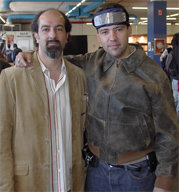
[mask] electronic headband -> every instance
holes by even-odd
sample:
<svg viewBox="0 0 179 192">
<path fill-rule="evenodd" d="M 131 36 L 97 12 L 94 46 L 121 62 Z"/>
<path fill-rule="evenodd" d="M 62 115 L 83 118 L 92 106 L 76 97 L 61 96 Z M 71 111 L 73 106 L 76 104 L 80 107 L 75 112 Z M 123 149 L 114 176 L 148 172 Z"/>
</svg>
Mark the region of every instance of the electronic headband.
<svg viewBox="0 0 179 192">
<path fill-rule="evenodd" d="M 107 9 L 99 12 L 95 15 L 94 16 L 92 20 L 93 25 L 98 29 L 98 28 L 110 25 L 125 24 L 128 26 L 129 26 L 129 20 L 128 22 L 126 14 L 122 8 L 110 8 L 112 9 Z"/>
</svg>

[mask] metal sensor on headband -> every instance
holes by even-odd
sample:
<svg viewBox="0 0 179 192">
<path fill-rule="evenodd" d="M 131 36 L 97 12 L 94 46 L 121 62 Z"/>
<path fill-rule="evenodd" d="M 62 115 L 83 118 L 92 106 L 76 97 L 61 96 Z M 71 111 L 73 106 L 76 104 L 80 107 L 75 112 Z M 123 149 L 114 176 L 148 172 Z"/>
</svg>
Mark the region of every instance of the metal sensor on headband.
<svg viewBox="0 0 179 192">
<path fill-rule="evenodd" d="M 127 18 L 126 17 L 126 13 L 120 9 L 109 9 L 111 10 L 106 10 L 98 13 L 98 14 L 94 16 L 93 21 L 93 25 L 97 28 L 99 28 L 105 26 L 119 24 L 128 24 Z"/>
</svg>

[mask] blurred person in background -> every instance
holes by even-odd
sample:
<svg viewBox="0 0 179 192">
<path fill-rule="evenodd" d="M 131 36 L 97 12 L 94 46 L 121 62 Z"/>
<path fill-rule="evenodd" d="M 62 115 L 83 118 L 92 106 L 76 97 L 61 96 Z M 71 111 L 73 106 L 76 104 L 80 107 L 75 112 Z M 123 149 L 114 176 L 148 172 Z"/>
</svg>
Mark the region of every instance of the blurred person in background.
<svg viewBox="0 0 179 192">
<path fill-rule="evenodd" d="M 18 48 L 17 44 L 15 43 L 13 46 L 12 55 L 11 53 L 11 58 L 14 64 L 15 60 L 15 59 L 19 52 L 22 52 L 22 49 Z"/>
<path fill-rule="evenodd" d="M 5 55 L 2 54 L 0 50 L 0 74 L 2 70 L 6 68 L 11 67 L 11 66 L 7 61 L 7 57 L 6 59 Z"/>
<path fill-rule="evenodd" d="M 5 52 L 5 55 L 7 59 L 7 60 L 9 63 L 13 62 L 12 59 L 12 53 L 11 44 L 9 44 L 8 43 L 7 48 Z"/>
</svg>

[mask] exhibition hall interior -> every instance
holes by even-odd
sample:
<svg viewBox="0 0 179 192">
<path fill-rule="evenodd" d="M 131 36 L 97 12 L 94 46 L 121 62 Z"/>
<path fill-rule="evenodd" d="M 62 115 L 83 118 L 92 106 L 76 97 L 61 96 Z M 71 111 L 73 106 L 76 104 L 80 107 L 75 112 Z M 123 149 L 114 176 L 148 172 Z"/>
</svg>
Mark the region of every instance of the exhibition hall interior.
<svg viewBox="0 0 179 192">
<path fill-rule="evenodd" d="M 6 154 L 6 148 L 13 151 L 9 159 L 13 159 L 12 168 L 16 173 L 16 161 L 26 158 L 27 162 L 32 159 L 32 165 L 22 160 L 17 167 L 18 173 L 11 178 L 6 173 L 6 167 L 0 163 L 0 189 L 8 179 L 15 178 L 14 186 L 21 191 L 25 185 L 34 187 L 35 191 L 45 191 L 43 187 L 59 187 L 62 183 L 65 190 L 49 190 L 53 191 L 65 191 L 70 192 L 74 191 L 71 185 L 74 178 L 76 183 L 80 184 L 72 170 L 75 166 L 78 173 L 85 172 L 82 161 L 82 155 L 88 169 L 92 158 L 87 162 L 90 153 L 97 163 L 91 167 L 96 168 L 101 167 L 100 162 L 104 162 L 105 166 L 116 169 L 126 171 L 126 167 L 131 167 L 131 172 L 145 169 L 153 174 L 152 183 L 156 176 L 154 170 L 158 171 L 159 179 L 163 187 L 169 183 L 161 182 L 163 178 L 168 181 L 173 180 L 166 173 L 177 171 L 178 139 L 179 104 L 178 53 L 178 47 L 173 46 L 174 40 L 178 42 L 179 28 L 179 0 L 0 0 L 0 47 L 2 70 L 0 77 L 0 106 L 0 161 L 6 164 L 6 159 L 1 154 Z M 72 25 L 72 29 L 69 35 L 63 20 L 60 14 L 56 11 L 47 11 L 48 16 L 43 13 L 46 20 L 44 26 L 49 28 L 44 34 L 38 24 L 32 34 L 31 24 L 36 14 L 45 9 L 59 9 L 68 17 Z M 125 7 L 130 16 L 128 21 L 128 15 L 123 7 L 112 8 L 100 11 L 94 17 L 95 9 L 105 3 L 118 3 Z M 172 192 L 179 192 L 179 168 L 175 175 Z M 105 36 L 99 29 L 104 27 L 112 33 Z M 164 56 L 170 59 L 170 65 L 163 64 Z M 146 163 L 145 167 L 134 167 L 138 163 Z M 89 154 L 83 154 L 84 146 L 88 149 Z M 92 17 L 99 18 L 98 22 L 92 22 Z M 85 144 L 84 131 L 89 139 Z M 24 176 L 33 176 L 30 182 Z M 26 150 L 26 145 L 29 150 L 34 152 L 34 156 Z M 16 49 L 23 53 L 14 55 Z M 10 61 L 6 54 L 8 50 L 10 54 Z M 56 35 L 52 40 L 50 32 Z M 4 171 L 6 178 L 2 177 L 2 169 Z M 36 182 L 42 178 L 45 178 L 43 182 Z M 28 59 L 27 54 L 31 60 L 28 64 L 26 63 Z M 56 34 L 56 26 L 60 26 Z M 116 39 L 112 40 L 113 32 Z M 36 168 L 41 171 L 36 174 Z M 35 127 L 34 132 L 29 129 Z M 74 157 L 74 150 L 78 155 Z M 169 68 L 172 74 L 168 75 Z M 79 66 L 74 67 L 71 63 Z M 10 116 L 12 122 L 8 121 Z M 36 155 L 38 164 L 34 157 Z M 63 84 L 64 89 L 60 90 Z M 48 47 L 48 43 L 53 45 Z M 63 131 L 68 133 L 63 135 Z M 36 140 L 31 140 L 35 136 Z M 15 189 L 10 191 L 19 191 Z M 23 128 L 27 125 L 27 129 Z"/>
<path fill-rule="evenodd" d="M 96 39 L 96 30 L 92 25 L 91 20 L 94 9 L 104 2 L 120 3 L 122 5 L 126 8 L 130 15 L 130 23 L 132 27 L 132 35 L 129 39 L 129 43 L 140 43 L 143 47 L 146 53 L 147 53 L 149 31 L 151 27 L 150 25 L 158 25 L 154 23 L 149 24 L 148 23 L 148 17 L 152 17 L 149 11 L 150 2 L 151 3 L 155 1 L 143 0 L 110 0 L 106 1 L 102 0 L 84 0 L 80 1 L 76 0 L 62 0 L 64 1 L 56 0 L 0 0 L 0 24 L 1 44 L 5 39 L 7 47 L 7 42 L 12 44 L 15 42 L 24 51 L 32 50 L 34 48 L 30 25 L 33 18 L 35 14 L 42 10 L 49 8 L 56 8 L 62 11 L 69 17 L 72 24 L 72 33 L 71 31 L 72 39 L 71 44 L 67 46 L 66 50 L 67 54 L 76 54 L 81 53 L 92 52 L 96 50 L 100 45 Z M 166 37 L 165 42 L 160 37 L 158 42 L 159 48 L 163 42 L 165 47 L 171 46 L 171 41 L 173 34 L 179 31 L 179 0 L 166 0 L 166 12 L 160 12 L 159 14 L 166 16 Z M 67 48 L 73 46 L 72 43 L 76 45 L 72 52 Z M 153 22 L 156 20 L 154 17 Z"/>
</svg>

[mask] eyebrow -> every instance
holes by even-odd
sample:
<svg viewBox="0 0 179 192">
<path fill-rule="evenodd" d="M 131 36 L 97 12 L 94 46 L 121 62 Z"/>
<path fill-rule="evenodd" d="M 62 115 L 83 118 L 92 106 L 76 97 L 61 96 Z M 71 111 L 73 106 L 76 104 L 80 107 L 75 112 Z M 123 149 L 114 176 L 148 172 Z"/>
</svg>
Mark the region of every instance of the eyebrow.
<svg viewBox="0 0 179 192">
<path fill-rule="evenodd" d="M 117 25 L 113 28 L 112 29 L 121 28 L 125 28 L 125 25 Z M 106 30 L 110 30 L 108 27 L 107 29 L 107 25 L 106 27 L 98 29 L 99 31 Z"/>
<path fill-rule="evenodd" d="M 64 25 L 59 24 L 54 27 L 64 27 Z M 41 28 L 46 27 L 50 27 L 50 25 L 42 25 Z"/>
</svg>

